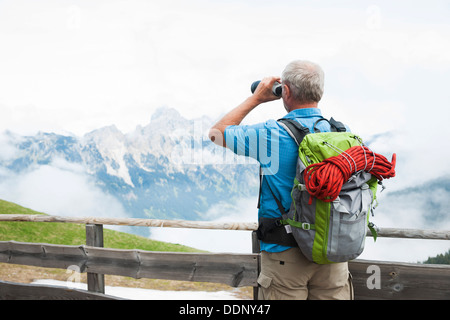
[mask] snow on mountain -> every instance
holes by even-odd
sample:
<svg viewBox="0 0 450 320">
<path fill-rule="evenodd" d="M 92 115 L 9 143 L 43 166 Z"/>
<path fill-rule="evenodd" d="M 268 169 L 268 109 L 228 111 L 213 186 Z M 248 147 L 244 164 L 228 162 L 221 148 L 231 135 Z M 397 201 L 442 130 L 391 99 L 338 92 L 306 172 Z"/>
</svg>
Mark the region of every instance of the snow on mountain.
<svg viewBox="0 0 450 320">
<path fill-rule="evenodd" d="M 113 125 L 96 130 L 87 134 L 83 138 L 82 145 L 92 145 L 96 146 L 99 153 L 105 164 L 107 174 L 121 178 L 126 183 L 134 187 L 125 162 L 125 156 L 128 152 L 125 136 Z"/>
</svg>

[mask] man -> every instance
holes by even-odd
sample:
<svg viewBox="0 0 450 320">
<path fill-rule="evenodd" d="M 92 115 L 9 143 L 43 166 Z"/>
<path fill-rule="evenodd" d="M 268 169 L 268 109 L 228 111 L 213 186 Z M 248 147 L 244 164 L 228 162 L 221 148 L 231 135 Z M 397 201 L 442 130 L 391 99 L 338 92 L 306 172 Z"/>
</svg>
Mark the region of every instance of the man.
<svg viewBox="0 0 450 320">
<path fill-rule="evenodd" d="M 296 165 L 298 154 L 298 146 L 285 130 L 274 120 L 269 120 L 263 123 L 252 125 L 240 125 L 243 119 L 260 104 L 278 99 L 271 91 L 275 82 L 282 82 L 282 99 L 285 109 L 288 113 L 284 118 L 294 119 L 313 132 L 314 123 L 322 117 L 318 104 L 323 95 L 324 73 L 318 64 L 307 61 L 294 61 L 287 65 L 281 76 L 264 78 L 256 89 L 253 95 L 227 114 L 212 127 L 209 136 L 214 143 L 230 149 L 237 154 L 255 158 L 261 165 L 263 176 L 260 195 L 259 218 L 274 218 L 282 217 L 274 196 L 279 199 L 286 212 L 289 210 L 292 201 L 290 195 L 296 171 Z M 347 263 L 320 265 L 308 261 L 297 247 L 261 242 L 261 273 L 258 279 L 260 286 L 259 299 L 351 299 L 352 292 Z M 330 132 L 330 126 L 327 121 L 320 121 L 316 127 L 322 132 Z"/>
</svg>

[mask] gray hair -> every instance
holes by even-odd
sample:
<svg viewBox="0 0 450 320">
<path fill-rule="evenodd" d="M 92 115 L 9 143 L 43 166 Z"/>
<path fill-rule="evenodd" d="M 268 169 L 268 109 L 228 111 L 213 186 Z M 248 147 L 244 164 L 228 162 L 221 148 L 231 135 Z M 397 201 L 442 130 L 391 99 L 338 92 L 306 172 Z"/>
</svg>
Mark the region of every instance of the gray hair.
<svg viewBox="0 0 450 320">
<path fill-rule="evenodd" d="M 324 73 L 321 67 L 313 62 L 301 60 L 296 60 L 287 65 L 282 74 L 282 82 L 288 85 L 292 92 L 295 99 L 301 102 L 319 102 L 322 98 L 324 87 Z"/>
</svg>

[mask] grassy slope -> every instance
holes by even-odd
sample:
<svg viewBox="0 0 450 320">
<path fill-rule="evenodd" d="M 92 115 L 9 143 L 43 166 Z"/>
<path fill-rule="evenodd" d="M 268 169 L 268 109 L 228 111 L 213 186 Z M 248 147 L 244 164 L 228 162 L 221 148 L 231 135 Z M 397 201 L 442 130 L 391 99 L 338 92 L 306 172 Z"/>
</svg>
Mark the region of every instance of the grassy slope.
<svg viewBox="0 0 450 320">
<path fill-rule="evenodd" d="M 85 226 L 80 224 L 60 223 L 32 222 L 0 222 L 0 241 L 6 241 L 13 240 L 23 242 L 46 243 L 72 245 L 81 245 L 86 243 L 85 236 Z M 104 228 L 104 247 L 120 249 L 138 249 L 152 251 L 191 252 L 195 252 L 199 250 L 181 245 L 157 241 L 134 235 L 122 232 L 111 230 Z M 0 214 L 44 214 L 7 201 L 0 200 Z"/>
<path fill-rule="evenodd" d="M 12 240 L 24 242 L 46 243 L 72 245 L 80 245 L 85 244 L 85 225 L 62 223 L 28 222 L 0 222 L 0 241 L 7 241 Z M 233 289 L 223 284 L 153 279 L 134 279 L 125 277 L 106 275 L 106 284 L 113 286 L 134 287 L 161 290 L 181 290 L 220 291 Z M 126 249 L 138 249 L 152 251 L 187 252 L 199 252 L 200 250 L 181 245 L 151 240 L 143 237 L 116 231 L 104 229 L 104 246 L 109 248 Z M 52 279 L 66 281 L 68 276 L 65 270 L 6 264 L 0 262 L 0 280 L 15 282 L 29 283 L 36 279 Z M 0 214 L 44 214 L 6 201 L 0 200 Z M 252 299 L 252 288 L 246 287 L 244 288 L 234 289 L 235 294 L 242 299 Z M 86 274 L 82 274 L 80 281 L 86 283 Z"/>
</svg>

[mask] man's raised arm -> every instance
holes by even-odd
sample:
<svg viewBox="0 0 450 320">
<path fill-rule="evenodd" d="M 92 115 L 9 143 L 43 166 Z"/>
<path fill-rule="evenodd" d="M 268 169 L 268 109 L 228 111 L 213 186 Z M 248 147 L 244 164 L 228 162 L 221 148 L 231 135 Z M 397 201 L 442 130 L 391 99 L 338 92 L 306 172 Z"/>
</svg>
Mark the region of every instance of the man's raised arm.
<svg viewBox="0 0 450 320">
<path fill-rule="evenodd" d="M 275 81 L 280 81 L 280 77 L 269 77 L 263 79 L 258 86 L 253 95 L 248 98 L 238 106 L 229 112 L 212 127 L 209 132 L 209 137 L 211 141 L 220 146 L 226 147 L 224 136 L 225 129 L 231 125 L 239 125 L 246 116 L 255 108 L 260 104 L 266 102 L 279 99 L 281 98 L 276 96 L 272 93 L 272 88 Z"/>
</svg>

